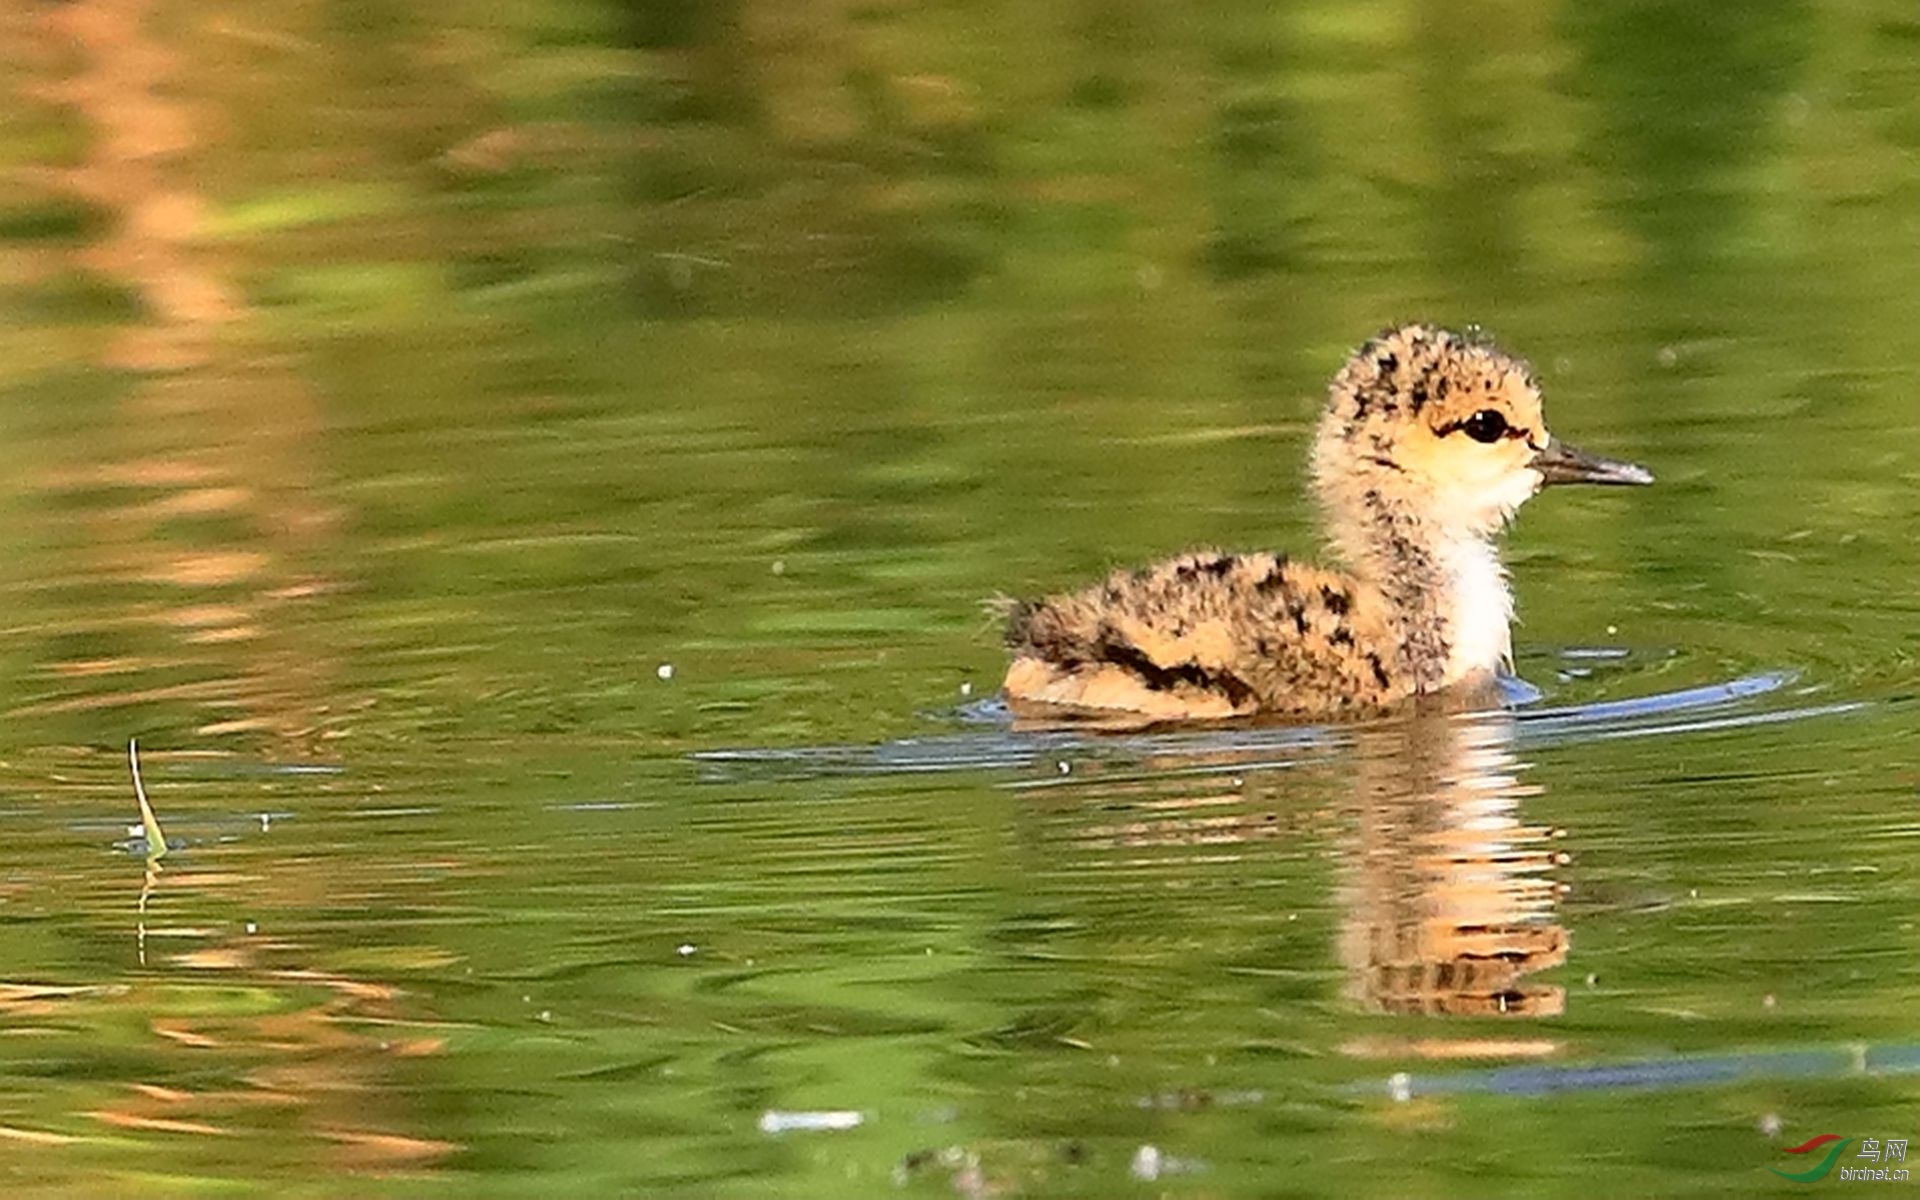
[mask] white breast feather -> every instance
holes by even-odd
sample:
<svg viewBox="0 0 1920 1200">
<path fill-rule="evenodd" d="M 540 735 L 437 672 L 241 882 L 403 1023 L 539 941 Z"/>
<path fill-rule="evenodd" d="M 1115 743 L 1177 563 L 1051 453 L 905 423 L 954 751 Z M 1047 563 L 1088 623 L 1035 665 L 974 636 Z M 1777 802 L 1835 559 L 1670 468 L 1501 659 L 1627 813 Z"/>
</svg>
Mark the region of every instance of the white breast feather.
<svg viewBox="0 0 1920 1200">
<path fill-rule="evenodd" d="M 1511 660 L 1510 624 L 1514 610 L 1507 576 L 1493 544 L 1477 539 L 1467 539 L 1449 544 L 1442 552 L 1443 568 L 1449 576 L 1452 607 L 1449 620 L 1451 643 L 1446 679 L 1450 684 L 1476 674 L 1491 673 Z"/>
</svg>

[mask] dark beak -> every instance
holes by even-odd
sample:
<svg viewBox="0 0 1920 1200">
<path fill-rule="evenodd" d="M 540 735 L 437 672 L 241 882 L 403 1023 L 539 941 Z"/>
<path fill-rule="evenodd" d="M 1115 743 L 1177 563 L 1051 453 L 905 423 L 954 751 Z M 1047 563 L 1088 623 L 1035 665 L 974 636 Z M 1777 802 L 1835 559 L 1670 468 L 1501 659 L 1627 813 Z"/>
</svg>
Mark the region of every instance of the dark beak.
<svg viewBox="0 0 1920 1200">
<path fill-rule="evenodd" d="M 1575 483 L 1610 485 L 1647 485 L 1654 482 L 1653 474 L 1639 465 L 1592 454 L 1554 438 L 1550 438 L 1545 448 L 1537 452 L 1530 465 L 1542 475 L 1544 485 Z"/>
</svg>

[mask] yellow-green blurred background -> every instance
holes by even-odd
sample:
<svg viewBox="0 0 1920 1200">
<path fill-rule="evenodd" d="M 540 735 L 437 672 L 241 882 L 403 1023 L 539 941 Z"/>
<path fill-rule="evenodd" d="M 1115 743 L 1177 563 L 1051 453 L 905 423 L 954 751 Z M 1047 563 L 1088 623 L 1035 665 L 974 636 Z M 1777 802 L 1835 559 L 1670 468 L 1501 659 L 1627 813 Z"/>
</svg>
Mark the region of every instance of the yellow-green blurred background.
<svg viewBox="0 0 1920 1200">
<path fill-rule="evenodd" d="M 1920 13 L 1898 0 L 1432 4 L 678 0 L 300 1 L 41 0 L 0 14 L 0 1176 L 9 1194 L 1247 1195 L 1756 1194 L 1807 1136 L 1908 1136 L 1916 1092 L 1894 1063 L 1914 1036 L 1920 488 Z M 1568 937 L 1561 1013 L 1521 1019 L 1388 1011 L 1356 994 L 1345 946 L 1377 849 L 1409 843 L 1458 769 L 1423 749 L 1330 733 L 1318 750 L 1155 769 L 1164 743 L 1054 747 L 954 724 L 949 709 L 993 691 L 1002 659 L 982 598 L 1052 588 L 1194 543 L 1313 550 L 1300 461 L 1326 376 L 1374 329 L 1410 318 L 1482 325 L 1537 366 L 1557 433 L 1653 467 L 1657 489 L 1540 499 L 1511 536 L 1523 673 L 1603 731 L 1528 734 L 1478 766 L 1554 848 L 1537 862 Z M 1386 1098 L 1389 1075 L 1688 1058 L 1746 1065 L 1684 1086 Z M 1748 707 L 1621 725 L 1590 705 L 1754 678 L 1789 681 Z M 139 735 L 159 814 L 184 847 L 156 875 L 116 845 L 134 816 L 121 753 Z M 765 1133 L 767 1112 L 860 1111 L 855 1131 Z M 780 769 L 716 772 L 688 755 L 744 746 Z"/>
</svg>

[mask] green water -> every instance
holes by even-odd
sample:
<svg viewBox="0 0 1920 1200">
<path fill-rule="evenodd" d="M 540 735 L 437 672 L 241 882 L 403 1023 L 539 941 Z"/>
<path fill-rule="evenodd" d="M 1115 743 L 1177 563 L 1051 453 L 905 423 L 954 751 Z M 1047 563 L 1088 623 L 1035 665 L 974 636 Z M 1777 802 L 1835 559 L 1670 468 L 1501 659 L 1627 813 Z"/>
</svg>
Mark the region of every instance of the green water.
<svg viewBox="0 0 1920 1200">
<path fill-rule="evenodd" d="M 0 1183 L 8 1195 L 1741 1195 L 1790 1190 L 1815 1135 L 1902 1140 L 1920 1131 L 1920 914 L 1920 22 L 1904 3 L 1340 4 L 569 2 L 239 5 L 73 0 L 0 19 L 0 709 Z M 1360 338 L 1407 317 L 1483 325 L 1538 366 L 1557 433 L 1654 469 L 1657 489 L 1543 496 L 1510 536 L 1523 671 L 1549 695 L 1518 717 L 1165 738 L 1038 740 L 953 713 L 992 692 L 1004 662 L 981 599 L 1055 588 L 1193 544 L 1312 549 L 1300 461 L 1325 379 Z M 123 754 L 131 736 L 174 850 L 154 869 L 119 844 L 138 820 Z"/>
</svg>

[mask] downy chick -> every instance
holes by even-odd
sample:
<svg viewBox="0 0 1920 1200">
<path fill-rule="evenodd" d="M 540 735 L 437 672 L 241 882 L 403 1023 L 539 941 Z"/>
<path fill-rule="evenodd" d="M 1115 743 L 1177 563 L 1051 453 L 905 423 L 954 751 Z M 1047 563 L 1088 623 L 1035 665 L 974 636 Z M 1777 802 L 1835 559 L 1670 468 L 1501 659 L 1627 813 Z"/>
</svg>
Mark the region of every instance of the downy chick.
<svg viewBox="0 0 1920 1200">
<path fill-rule="evenodd" d="M 1527 366 L 1483 341 L 1418 323 L 1382 333 L 1355 352 L 1332 381 L 1311 457 L 1314 486 L 1335 550 L 1351 569 L 1343 574 L 1267 553 L 1190 552 L 1144 570 L 1117 572 L 1086 590 L 1012 605 L 1005 638 L 1014 655 L 1003 686 L 1012 709 L 1022 716 L 1107 715 L 1157 720 L 1204 719 L 1267 713 L 1308 716 L 1382 709 L 1417 695 L 1490 679 L 1510 661 L 1511 591 L 1494 541 L 1519 506 L 1549 483 L 1649 484 L 1645 468 L 1585 453 L 1549 435 L 1539 390 Z"/>
</svg>

